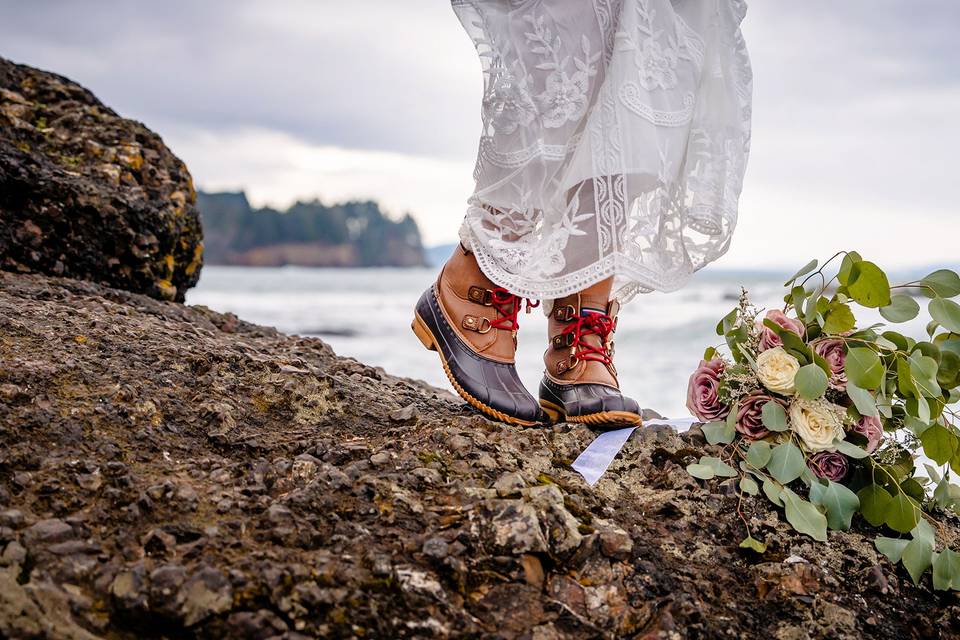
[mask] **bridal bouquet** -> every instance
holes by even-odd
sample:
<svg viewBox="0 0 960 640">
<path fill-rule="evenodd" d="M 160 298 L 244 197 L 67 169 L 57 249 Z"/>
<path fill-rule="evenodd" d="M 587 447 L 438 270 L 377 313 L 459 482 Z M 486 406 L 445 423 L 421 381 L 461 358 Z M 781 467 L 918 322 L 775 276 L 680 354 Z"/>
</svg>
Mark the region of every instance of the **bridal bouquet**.
<svg viewBox="0 0 960 640">
<path fill-rule="evenodd" d="M 960 295 L 960 276 L 951 270 L 938 270 L 919 280 L 891 286 L 884 271 L 855 252 L 840 252 L 821 266 L 814 259 L 785 283 L 784 308 L 768 310 L 761 318 L 743 289 L 738 305 L 716 325 L 729 351 L 729 357 L 709 346 L 689 380 L 687 407 L 704 423 L 702 430 L 709 443 L 723 445 L 720 456 L 705 456 L 686 468 L 691 475 L 701 479 L 735 477 L 740 496 L 761 494 L 785 511 L 786 520 L 798 531 L 825 542 L 828 528 L 848 530 L 856 513 L 872 526 L 882 526 L 909 537 L 877 537 L 875 544 L 893 563 L 902 562 L 915 582 L 932 566 L 934 588 L 960 590 L 960 555 L 936 538 L 931 522 L 937 513 L 960 512 L 960 487 L 950 481 L 953 474 L 960 474 L 960 438 L 953 404 L 960 399 L 960 305 L 951 299 Z M 928 298 L 927 339 L 921 341 L 885 328 L 884 322 L 858 328 L 853 305 L 879 310 L 880 317 L 891 323 L 908 322 L 918 317 L 921 308 L 914 296 Z M 741 545 L 764 553 L 766 544 L 753 538 L 749 533 Z M 831 278 L 824 270 L 842 254 L 842 260 Z M 921 463 L 927 476 L 916 474 Z"/>
</svg>

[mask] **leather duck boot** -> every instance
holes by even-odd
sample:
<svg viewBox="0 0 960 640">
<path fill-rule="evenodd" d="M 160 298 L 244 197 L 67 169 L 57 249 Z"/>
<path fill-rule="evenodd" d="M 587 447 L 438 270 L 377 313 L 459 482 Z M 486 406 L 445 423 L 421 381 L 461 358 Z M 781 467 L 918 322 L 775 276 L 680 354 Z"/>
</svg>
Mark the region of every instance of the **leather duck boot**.
<svg viewBox="0 0 960 640">
<path fill-rule="evenodd" d="M 444 266 L 436 282 L 421 297 L 417 304 L 412 328 L 425 347 L 438 352 L 447 377 L 457 392 L 471 405 L 488 416 L 507 423 L 529 426 L 545 420 L 537 401 L 522 384 L 514 365 L 518 313 L 524 300 L 497 286 L 482 273 L 473 255 L 460 244 Z M 539 304 L 527 301 L 527 311 Z"/>
<path fill-rule="evenodd" d="M 548 321 L 548 333 L 550 344 L 544 356 L 546 370 L 539 388 L 540 404 L 552 422 L 565 421 L 612 428 L 641 424 L 640 407 L 636 401 L 621 394 L 613 361 L 614 348 L 612 335 L 615 330 L 619 304 L 616 300 L 608 302 L 606 292 L 600 297 L 592 296 L 589 290 L 556 300 Z"/>
</svg>

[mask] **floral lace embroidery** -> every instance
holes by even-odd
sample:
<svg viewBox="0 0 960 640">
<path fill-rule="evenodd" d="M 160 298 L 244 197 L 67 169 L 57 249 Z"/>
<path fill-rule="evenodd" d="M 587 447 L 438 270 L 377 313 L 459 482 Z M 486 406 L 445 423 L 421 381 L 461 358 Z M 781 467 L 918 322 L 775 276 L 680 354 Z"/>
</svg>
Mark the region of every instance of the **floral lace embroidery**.
<svg viewBox="0 0 960 640">
<path fill-rule="evenodd" d="M 549 3 L 526 0 L 453 0 L 454 8 L 475 43 L 484 69 L 483 129 L 474 173 L 477 183 L 460 231 L 462 242 L 473 249 L 485 273 L 517 295 L 549 299 L 565 295 L 611 276 L 622 303 L 638 293 L 679 289 L 695 271 L 726 253 L 737 218 L 737 204 L 749 151 L 752 85 L 749 60 L 739 27 L 745 11 L 744 0 L 583 0 Z"/>
<path fill-rule="evenodd" d="M 544 91 L 537 96 L 542 112 L 543 126 L 550 128 L 558 128 L 570 121 L 577 121 L 586 111 L 589 79 L 597 74 L 596 64 L 601 54 L 591 52 L 590 40 L 585 36 L 581 37 L 580 45 L 583 57 L 572 54 L 561 57 L 563 46 L 559 35 L 555 35 L 544 25 L 544 18 L 528 15 L 523 18 L 530 26 L 530 30 L 524 34 L 531 47 L 531 52 L 542 58 L 542 62 L 536 65 L 536 69 L 551 72 L 546 77 Z M 570 72 L 571 59 L 575 70 Z"/>
</svg>

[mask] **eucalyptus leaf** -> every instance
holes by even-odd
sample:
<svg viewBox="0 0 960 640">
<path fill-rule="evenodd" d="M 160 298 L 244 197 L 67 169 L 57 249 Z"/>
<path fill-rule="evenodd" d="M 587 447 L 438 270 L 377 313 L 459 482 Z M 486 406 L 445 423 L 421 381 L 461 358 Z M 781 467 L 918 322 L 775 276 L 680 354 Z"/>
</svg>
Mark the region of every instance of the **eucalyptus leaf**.
<svg viewBox="0 0 960 640">
<path fill-rule="evenodd" d="M 886 274 L 874 263 L 867 261 L 861 261 L 854 264 L 850 272 L 851 281 L 847 285 L 847 291 L 854 300 L 865 307 L 872 308 L 886 306 L 891 303 L 890 286 Z"/>
<path fill-rule="evenodd" d="M 790 441 L 778 445 L 772 449 L 770 460 L 767 465 L 767 469 L 776 480 L 782 484 L 786 484 L 800 477 L 806 467 L 803 455 L 799 448 Z"/>
<path fill-rule="evenodd" d="M 874 542 L 877 550 L 889 559 L 891 563 L 895 564 L 901 561 L 903 552 L 909 541 L 904 539 L 898 539 L 881 536 L 877 536 Z"/>
<path fill-rule="evenodd" d="M 924 463 L 924 467 L 928 475 L 934 483 L 939 483 L 941 479 L 939 471 L 934 467 L 928 464 Z"/>
<path fill-rule="evenodd" d="M 868 391 L 849 381 L 846 383 L 846 392 L 853 402 L 860 414 L 866 416 L 878 416 L 877 402 L 873 395 Z"/>
<path fill-rule="evenodd" d="M 780 432 L 787 430 L 787 415 L 782 405 L 778 402 L 770 400 L 763 405 L 761 412 L 761 419 L 764 426 L 771 431 Z"/>
<path fill-rule="evenodd" d="M 712 445 L 719 444 L 728 444 L 732 442 L 735 436 L 735 429 L 727 420 L 722 421 L 716 421 L 705 424 L 701 428 L 708 443 Z"/>
<path fill-rule="evenodd" d="M 933 547 L 931 543 L 926 540 L 916 538 L 908 542 L 903 550 L 901 560 L 904 566 L 908 571 L 914 584 L 918 584 L 923 573 L 931 566 L 932 562 Z"/>
<path fill-rule="evenodd" d="M 960 554 L 947 548 L 940 553 L 936 554 L 932 564 L 933 568 L 933 581 L 934 589 L 939 590 L 949 590 L 951 589 L 960 591 Z"/>
<path fill-rule="evenodd" d="M 942 298 L 935 298 L 928 304 L 928 310 L 933 320 L 952 332 L 960 332 L 960 304 L 948 299 Z"/>
<path fill-rule="evenodd" d="M 818 259 L 814 259 L 809 262 L 792 276 L 784 283 L 784 286 L 789 286 L 792 282 L 814 270 L 818 264 Z"/>
<path fill-rule="evenodd" d="M 879 312 L 883 318 L 891 322 L 898 323 L 906 322 L 915 318 L 919 315 L 920 306 L 911 296 L 903 294 L 896 294 L 891 296 L 891 304 L 879 308 Z"/>
<path fill-rule="evenodd" d="M 866 450 L 852 443 L 845 440 L 835 440 L 833 444 L 838 452 L 854 459 L 861 459 L 865 458 L 869 455 Z"/>
<path fill-rule="evenodd" d="M 936 535 L 934 530 L 930 523 L 926 519 L 921 519 L 916 526 L 911 532 L 911 536 L 915 539 L 920 539 L 928 542 L 931 546 L 935 546 L 935 541 Z"/>
<path fill-rule="evenodd" d="M 937 423 L 928 428 L 920 436 L 920 440 L 925 454 L 935 462 L 940 465 L 946 464 L 957 452 L 960 447 L 957 436 L 941 424 Z"/>
<path fill-rule="evenodd" d="M 914 398 L 910 398 L 905 402 L 904 407 L 908 414 L 905 418 L 916 418 L 921 428 L 914 431 L 919 435 L 924 432 L 930 423 L 931 419 L 930 407 L 926 398 L 922 396 Z"/>
<path fill-rule="evenodd" d="M 797 371 L 794 381 L 798 395 L 804 398 L 813 400 L 821 397 L 827 389 L 829 379 L 821 367 L 816 364 L 808 364 L 803 366 Z"/>
<path fill-rule="evenodd" d="M 687 472 L 692 476 L 699 479 L 706 480 L 711 479 L 715 477 L 715 473 L 712 467 L 698 463 L 688 464 L 686 468 Z"/>
<path fill-rule="evenodd" d="M 901 533 L 906 533 L 911 531 L 916 525 L 920 518 L 920 511 L 915 501 L 900 491 L 893 497 L 888 506 L 884 520 L 885 524 L 892 529 Z"/>
<path fill-rule="evenodd" d="M 940 269 L 929 274 L 920 280 L 920 283 L 926 286 L 922 290 L 925 294 L 932 297 L 930 290 L 932 290 L 932 294 L 946 298 L 950 298 L 960 294 L 960 276 L 954 271 L 947 269 Z"/>
<path fill-rule="evenodd" d="M 941 390 L 936 379 L 938 368 L 938 364 L 934 358 L 914 352 L 909 357 L 909 362 L 910 372 L 914 384 L 919 392 L 924 396 L 931 398 L 935 398 L 941 396 Z"/>
<path fill-rule="evenodd" d="M 780 496 L 783 490 L 784 489 L 771 480 L 765 479 L 762 484 L 762 489 L 767 498 L 776 505 L 781 507 L 783 506 L 783 502 Z"/>
<path fill-rule="evenodd" d="M 860 502 L 858 496 L 843 484 L 827 480 L 827 486 L 815 482 L 811 487 L 810 498 L 812 502 L 825 508 L 829 528 L 836 530 L 848 530 L 851 525 L 853 515 L 860 509 Z"/>
<path fill-rule="evenodd" d="M 823 542 L 827 542 L 827 518 L 811 503 L 802 499 L 795 493 L 785 487 L 782 493 L 786 518 L 792 527 L 800 533 L 808 535 L 816 540 Z"/>
<path fill-rule="evenodd" d="M 823 327 L 823 332 L 834 334 L 839 334 L 854 328 L 855 324 L 855 318 L 853 313 L 848 304 L 833 304 L 825 316 Z"/>
<path fill-rule="evenodd" d="M 742 492 L 752 496 L 758 495 L 760 489 L 756 481 L 752 478 L 746 475 L 744 475 L 739 482 L 739 487 Z"/>
<path fill-rule="evenodd" d="M 736 470 L 732 467 L 718 458 L 710 456 L 702 456 L 699 461 L 700 464 L 711 468 L 716 476 L 725 477 L 734 477 L 738 475 Z"/>
<path fill-rule="evenodd" d="M 859 253 L 855 251 L 850 251 L 845 254 L 841 261 L 841 265 L 837 274 L 838 280 L 842 285 L 847 285 L 849 282 L 850 275 L 853 265 L 857 262 L 861 261 L 862 259 Z"/>
<path fill-rule="evenodd" d="M 764 468 L 770 460 L 771 456 L 771 447 L 769 443 L 763 440 L 758 440 L 751 443 L 746 454 L 746 460 L 750 465 L 759 470 Z"/>
<path fill-rule="evenodd" d="M 856 385 L 864 389 L 875 389 L 882 383 L 884 371 L 883 365 L 877 353 L 872 349 L 864 347 L 849 348 L 845 358 L 844 368 L 847 378 Z"/>
<path fill-rule="evenodd" d="M 870 484 L 859 490 L 857 494 L 860 504 L 860 512 L 870 525 L 876 526 L 880 526 L 884 521 L 890 504 L 893 498 L 883 487 L 875 484 Z"/>
</svg>

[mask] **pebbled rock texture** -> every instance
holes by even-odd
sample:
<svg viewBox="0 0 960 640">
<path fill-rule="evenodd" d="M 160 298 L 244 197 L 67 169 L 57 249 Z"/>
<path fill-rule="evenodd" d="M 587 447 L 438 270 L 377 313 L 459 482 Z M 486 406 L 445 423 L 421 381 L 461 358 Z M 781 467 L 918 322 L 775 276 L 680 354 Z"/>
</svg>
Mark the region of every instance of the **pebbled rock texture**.
<svg viewBox="0 0 960 640">
<path fill-rule="evenodd" d="M 662 639 L 701 638 L 957 638 L 960 630 L 957 594 L 933 592 L 927 575 L 918 588 L 873 549 L 870 531 L 832 532 L 826 545 L 795 533 L 765 501 L 747 497 L 741 505 L 718 481 L 698 482 L 683 470 L 697 456 L 719 450 L 706 444 L 698 427 L 681 436 L 667 428 L 640 428 L 596 487 L 590 488 L 568 464 L 596 435 L 574 424 L 522 429 L 486 420 L 443 391 L 337 356 L 320 340 L 289 336 L 199 307 L 188 307 L 75 280 L 0 272 L 0 637 L 21 638 L 633 638 Z M 738 548 L 745 521 L 769 549 L 762 555 Z M 956 536 L 957 524 L 946 521 L 943 534 Z"/>
<path fill-rule="evenodd" d="M 138 122 L 123 118 L 101 103 L 92 93 L 68 79 L 0 58 L 0 269 L 51 274 L 94 281 L 157 298 L 182 301 L 186 290 L 197 282 L 202 264 L 202 234 L 193 183 L 185 165 L 165 146 L 160 137 Z"/>
</svg>

